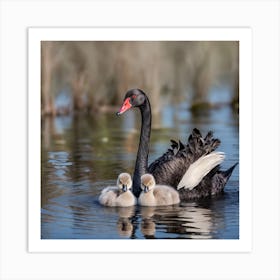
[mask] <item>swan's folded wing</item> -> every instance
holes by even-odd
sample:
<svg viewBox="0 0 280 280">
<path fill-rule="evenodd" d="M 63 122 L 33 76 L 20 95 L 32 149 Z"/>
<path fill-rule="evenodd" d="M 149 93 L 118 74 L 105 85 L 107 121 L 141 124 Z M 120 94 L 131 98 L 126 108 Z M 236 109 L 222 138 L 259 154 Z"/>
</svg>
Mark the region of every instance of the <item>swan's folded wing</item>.
<svg viewBox="0 0 280 280">
<path fill-rule="evenodd" d="M 221 164 L 225 157 L 225 154 L 221 152 L 212 152 L 212 153 L 205 155 L 201 157 L 193 163 L 191 164 L 182 178 L 177 187 L 178 190 L 182 188 L 188 189 L 191 190 L 198 185 L 203 178 L 204 177 L 214 168 L 218 165 Z"/>
</svg>

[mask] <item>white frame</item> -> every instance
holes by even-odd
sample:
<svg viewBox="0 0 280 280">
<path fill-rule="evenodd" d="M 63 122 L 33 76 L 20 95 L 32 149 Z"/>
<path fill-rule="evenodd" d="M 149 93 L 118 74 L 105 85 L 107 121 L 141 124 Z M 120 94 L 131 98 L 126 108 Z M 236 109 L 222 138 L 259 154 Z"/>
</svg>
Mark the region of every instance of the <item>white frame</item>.
<svg viewBox="0 0 280 280">
<path fill-rule="evenodd" d="M 280 4 L 278 0 L 246 0 L 242 1 L 230 0 L 221 1 L 211 0 L 181 0 L 177 1 L 159 0 L 148 1 L 90 0 L 81 1 L 73 0 L 53 1 L 1 0 L 0 6 L 0 172 L 0 280 L 26 279 L 31 280 L 65 279 L 69 280 L 116 279 L 124 280 L 139 279 L 153 279 L 164 280 L 171 279 L 216 280 L 235 279 L 275 280 L 280 278 L 279 264 L 280 260 L 280 210 L 279 146 L 280 138 L 280 98 L 279 94 L 280 58 L 279 54 L 280 46 Z M 248 253 L 193 253 L 165 254 L 135 253 L 131 254 L 87 253 L 29 253 L 27 249 L 28 219 L 27 205 L 28 201 L 27 192 L 27 133 L 28 129 L 27 118 L 27 27 L 39 27 L 74 26 L 78 27 L 109 26 L 134 26 L 139 24 L 147 26 L 228 27 L 248 27 L 252 29 L 253 64 L 252 79 L 253 88 L 252 109 L 252 119 L 253 140 L 247 148 L 253 150 L 252 225 L 252 250 Z M 264 150 L 264 138 L 269 135 L 270 145 Z M 149 264 L 147 271 L 144 264 Z"/>
<path fill-rule="evenodd" d="M 28 182 L 29 186 L 28 195 L 29 199 L 28 224 L 28 252 L 159 252 L 250 252 L 252 245 L 252 153 L 251 145 L 252 141 L 252 42 L 252 33 L 250 28 L 197 28 L 175 27 L 143 27 L 127 28 L 123 27 L 105 28 L 28 28 L 28 107 L 29 111 L 28 124 L 29 145 L 28 152 L 28 167 L 29 177 Z M 41 182 L 40 157 L 40 125 L 41 119 L 40 104 L 40 43 L 45 40 L 52 41 L 66 41 L 70 40 L 81 41 L 119 41 L 124 40 L 147 41 L 151 40 L 156 41 L 168 40 L 187 41 L 191 40 L 198 41 L 239 41 L 240 69 L 240 167 L 240 234 L 238 240 L 139 240 L 48 240 L 40 238 L 40 206 L 40 186 Z"/>
</svg>

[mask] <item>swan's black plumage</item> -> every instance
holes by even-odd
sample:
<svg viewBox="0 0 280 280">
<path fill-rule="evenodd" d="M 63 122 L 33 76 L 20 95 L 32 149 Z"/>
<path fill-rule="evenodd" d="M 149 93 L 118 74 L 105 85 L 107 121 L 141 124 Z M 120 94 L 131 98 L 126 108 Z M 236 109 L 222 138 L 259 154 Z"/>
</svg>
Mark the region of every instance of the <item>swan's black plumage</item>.
<svg viewBox="0 0 280 280">
<path fill-rule="evenodd" d="M 213 134 L 210 130 L 204 139 L 202 137 L 199 130 L 195 128 L 190 136 L 186 145 L 182 144 L 180 140 L 177 144 L 173 139 L 172 141 L 171 148 L 164 154 L 152 163 L 148 168 L 148 172 L 154 175 L 156 180 L 157 184 L 165 184 L 176 187 L 187 170 L 192 163 L 202 156 L 212 152 L 219 146 L 220 140 L 213 138 Z"/>
<path fill-rule="evenodd" d="M 186 143 L 178 142 L 171 140 L 171 146 L 164 154 L 148 166 L 148 161 L 149 145 L 151 126 L 151 107 L 147 96 L 141 89 L 132 89 L 127 92 L 124 99 L 124 105 L 117 114 L 121 114 L 132 107 L 137 107 L 140 109 L 142 121 L 141 132 L 133 179 L 133 193 L 138 197 L 141 191 L 141 176 L 147 172 L 153 175 L 157 184 L 162 184 L 172 186 L 176 188 L 184 174 L 192 163 L 202 156 L 213 152 L 220 144 L 220 140 L 213 137 L 213 134 L 210 130 L 207 135 L 203 138 L 199 130 L 194 128 Z M 219 165 L 212 169 L 201 181 L 198 185 L 191 190 L 183 188 L 179 190 L 180 200 L 186 200 L 199 198 L 218 194 L 223 190 L 236 164 L 225 171 L 221 171 Z"/>
</svg>

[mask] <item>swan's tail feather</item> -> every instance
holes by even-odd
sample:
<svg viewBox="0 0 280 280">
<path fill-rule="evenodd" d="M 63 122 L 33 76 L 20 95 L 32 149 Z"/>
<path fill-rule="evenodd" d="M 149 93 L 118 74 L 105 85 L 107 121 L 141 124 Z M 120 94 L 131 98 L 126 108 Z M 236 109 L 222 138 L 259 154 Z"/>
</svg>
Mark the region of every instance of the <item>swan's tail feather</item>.
<svg viewBox="0 0 280 280">
<path fill-rule="evenodd" d="M 178 142 L 172 139 L 170 140 L 171 144 L 171 148 L 168 149 L 169 156 L 170 155 L 177 156 L 182 156 L 186 158 L 189 162 L 193 162 L 202 156 L 210 153 L 217 149 L 217 148 L 220 144 L 221 143 L 219 139 L 213 138 L 213 132 L 209 131 L 205 137 L 206 138 L 203 138 L 200 132 L 197 128 L 194 128 L 188 139 L 187 143 L 183 144 L 180 140 Z"/>
<path fill-rule="evenodd" d="M 174 140 L 172 139 L 170 140 L 172 149 L 177 148 L 178 148 L 178 143 Z"/>
<path fill-rule="evenodd" d="M 209 131 L 205 137 L 204 140 L 204 148 L 206 153 L 210 153 L 215 150 L 216 150 L 219 145 L 220 145 L 221 141 L 219 139 L 213 138 L 213 132 L 211 131 Z"/>
<path fill-rule="evenodd" d="M 181 151 L 185 150 L 185 146 L 179 139 L 179 150 Z"/>
<path fill-rule="evenodd" d="M 220 171 L 220 175 L 221 173 L 222 175 L 226 181 L 227 182 L 236 166 L 237 166 L 238 162 L 236 163 L 228 169 L 224 171 Z"/>
<path fill-rule="evenodd" d="M 209 131 L 206 136 L 204 140 L 205 140 L 206 143 L 209 143 L 213 137 L 213 131 Z"/>
<path fill-rule="evenodd" d="M 200 132 L 197 128 L 194 128 L 188 139 L 186 147 L 191 153 L 191 154 L 195 156 L 195 160 L 205 154 L 211 153 L 213 151 L 217 149 L 217 148 L 220 144 L 221 143 L 219 139 L 213 138 L 213 132 L 209 131 L 205 137 L 206 138 L 203 138 Z"/>
<path fill-rule="evenodd" d="M 178 190 L 182 188 L 188 189 L 191 190 L 198 185 L 201 181 L 212 169 L 216 167 L 223 162 L 224 158 L 225 158 L 225 154 L 221 152 L 213 152 L 211 153 L 203 156 L 190 165 L 186 172 L 177 186 Z"/>
<path fill-rule="evenodd" d="M 174 141 L 176 140 L 171 139 L 170 142 L 171 140 L 171 149 L 168 149 L 168 152 L 172 152 L 172 154 L 176 156 L 179 152 L 181 153 L 185 153 L 183 154 L 186 155 L 186 148 L 184 144 L 179 140 L 179 142 Z"/>
<path fill-rule="evenodd" d="M 194 137 L 201 138 L 202 136 L 200 132 L 197 128 L 194 128 L 192 134 Z"/>
<path fill-rule="evenodd" d="M 229 179 L 230 178 L 233 171 L 238 163 L 236 163 L 228 169 L 224 171 L 217 170 L 219 171 L 214 172 L 213 176 L 211 180 L 212 182 L 211 195 L 215 195 L 222 192 Z M 209 174 L 213 172 L 211 170 L 211 172 Z"/>
</svg>

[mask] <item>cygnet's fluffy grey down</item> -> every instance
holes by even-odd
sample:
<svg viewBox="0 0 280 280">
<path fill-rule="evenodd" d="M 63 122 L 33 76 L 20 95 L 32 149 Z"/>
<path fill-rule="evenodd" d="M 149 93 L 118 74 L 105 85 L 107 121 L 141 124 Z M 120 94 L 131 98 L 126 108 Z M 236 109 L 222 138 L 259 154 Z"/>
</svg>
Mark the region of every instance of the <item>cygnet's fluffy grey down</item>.
<svg viewBox="0 0 280 280">
<path fill-rule="evenodd" d="M 115 206 L 123 207 L 127 207 L 135 205 L 137 201 L 136 197 L 133 195 L 132 190 L 132 180 L 130 174 L 126 173 L 121 173 L 118 177 L 117 182 L 117 186 L 110 186 L 103 189 L 99 197 L 99 201 L 101 205 L 112 207 L 117 207 Z"/>
<path fill-rule="evenodd" d="M 145 174 L 141 176 L 141 187 L 142 191 L 139 196 L 138 203 L 143 206 L 160 206 L 178 204 L 180 201 L 179 194 L 174 188 L 164 185 L 156 185 L 155 179 L 154 179 L 153 175 L 149 174 Z"/>
</svg>

